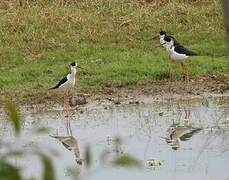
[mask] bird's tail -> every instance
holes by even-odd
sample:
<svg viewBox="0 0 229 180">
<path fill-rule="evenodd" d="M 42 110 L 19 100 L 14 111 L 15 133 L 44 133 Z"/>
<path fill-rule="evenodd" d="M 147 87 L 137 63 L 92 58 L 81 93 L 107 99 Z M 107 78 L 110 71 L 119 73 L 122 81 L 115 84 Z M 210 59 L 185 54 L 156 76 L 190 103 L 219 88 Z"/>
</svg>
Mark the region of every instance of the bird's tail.
<svg viewBox="0 0 229 180">
<path fill-rule="evenodd" d="M 196 53 L 197 52 L 190 51 L 190 56 L 201 56 Z"/>
<path fill-rule="evenodd" d="M 48 89 L 49 90 L 57 89 L 57 86 L 53 87 Z"/>
<path fill-rule="evenodd" d="M 53 138 L 58 138 L 58 136 L 52 135 L 48 135 Z"/>
<path fill-rule="evenodd" d="M 60 141 L 68 137 L 64 136 L 59 136 L 53 135 L 49 135 L 50 137 L 60 140 Z"/>
<path fill-rule="evenodd" d="M 76 158 L 75 160 L 78 165 L 82 165 L 83 164 L 83 160 L 79 158 Z"/>
</svg>

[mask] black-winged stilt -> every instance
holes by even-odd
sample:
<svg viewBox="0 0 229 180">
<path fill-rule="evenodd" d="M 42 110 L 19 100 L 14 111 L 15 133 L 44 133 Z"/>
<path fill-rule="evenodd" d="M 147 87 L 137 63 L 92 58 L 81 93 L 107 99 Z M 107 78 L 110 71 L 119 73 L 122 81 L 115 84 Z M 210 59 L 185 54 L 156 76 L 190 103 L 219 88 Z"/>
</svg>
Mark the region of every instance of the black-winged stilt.
<svg viewBox="0 0 229 180">
<path fill-rule="evenodd" d="M 166 141 L 172 148 L 172 149 L 176 150 L 180 148 L 180 141 L 186 141 L 190 139 L 193 135 L 201 131 L 203 129 L 199 128 L 193 127 L 189 125 L 188 126 L 179 124 L 180 123 L 174 123 L 176 124 L 172 124 L 167 130 L 167 134 L 165 138 L 163 137 Z"/>
<path fill-rule="evenodd" d="M 184 64 L 184 60 L 191 56 L 197 56 L 197 54 L 196 53 L 192 51 L 187 49 L 183 46 L 178 43 L 175 43 L 175 40 L 169 36 L 165 36 L 163 39 L 165 42 L 161 44 L 161 45 L 165 47 L 170 56 L 171 59 L 175 61 L 180 63 L 185 79 L 187 79 L 187 69 Z"/>
<path fill-rule="evenodd" d="M 165 42 L 166 44 L 165 37 L 168 37 L 172 39 L 174 43 L 174 45 L 179 45 L 179 42 L 172 36 L 166 33 L 165 31 L 161 30 L 159 33 L 159 38 L 160 44 L 164 47 L 166 47 Z"/>
<path fill-rule="evenodd" d="M 64 147 L 70 151 L 73 151 L 75 156 L 76 163 L 80 165 L 82 165 L 82 160 L 80 156 L 80 152 L 77 140 L 75 137 L 71 136 L 59 136 L 49 135 L 52 137 L 57 139 L 62 143 Z"/>
<path fill-rule="evenodd" d="M 70 73 L 62 79 L 60 81 L 55 87 L 49 89 L 55 89 L 68 90 L 73 87 L 74 87 L 75 83 L 75 79 L 76 71 L 77 64 L 74 62 L 70 64 Z"/>
<path fill-rule="evenodd" d="M 69 100 L 70 97 L 69 96 L 70 90 L 73 89 L 73 88 L 75 84 L 76 69 L 77 67 L 79 68 L 81 67 L 77 66 L 77 63 L 73 62 L 70 65 L 70 73 L 69 73 L 62 79 L 60 81 L 55 87 L 49 89 L 56 89 L 60 90 L 64 92 L 64 111 L 67 111 L 67 116 L 68 116 Z M 66 95 L 67 93 L 67 97 Z"/>
</svg>

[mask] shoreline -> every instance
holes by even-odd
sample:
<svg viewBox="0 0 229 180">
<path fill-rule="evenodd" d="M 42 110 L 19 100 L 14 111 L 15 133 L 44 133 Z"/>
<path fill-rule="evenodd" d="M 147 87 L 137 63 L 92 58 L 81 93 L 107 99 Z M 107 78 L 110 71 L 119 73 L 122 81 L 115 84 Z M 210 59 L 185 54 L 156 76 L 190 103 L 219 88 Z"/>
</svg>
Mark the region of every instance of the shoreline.
<svg viewBox="0 0 229 180">
<path fill-rule="evenodd" d="M 73 95 L 75 103 L 71 108 L 71 110 L 78 110 L 82 111 L 82 109 L 95 109 L 102 108 L 106 109 L 116 105 L 125 104 L 148 104 L 156 102 L 172 100 L 182 100 L 187 99 L 217 97 L 222 97 L 229 98 L 229 84 L 227 81 L 211 80 L 206 81 L 202 80 L 197 80 L 195 81 L 191 81 L 187 83 L 180 81 L 169 82 L 167 81 L 153 82 L 145 84 L 140 84 L 133 86 L 104 88 L 100 90 L 92 89 L 87 89 L 76 92 Z M 62 104 L 63 102 L 62 95 L 58 96 L 57 94 L 45 94 L 47 95 L 40 96 L 40 95 L 23 99 L 19 99 L 13 98 L 13 100 L 20 108 L 21 112 L 25 113 L 29 113 L 44 112 L 51 111 L 62 110 Z M 0 108 L 0 114 L 3 114 L 3 110 L 4 109 Z M 83 99 L 83 103 L 79 103 L 79 99 Z"/>
</svg>

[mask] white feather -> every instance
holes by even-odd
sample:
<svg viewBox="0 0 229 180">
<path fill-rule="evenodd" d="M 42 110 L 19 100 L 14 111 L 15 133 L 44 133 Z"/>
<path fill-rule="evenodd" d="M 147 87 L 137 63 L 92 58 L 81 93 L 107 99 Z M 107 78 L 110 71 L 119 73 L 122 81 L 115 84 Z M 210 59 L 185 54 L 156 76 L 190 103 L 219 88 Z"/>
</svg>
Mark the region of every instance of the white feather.
<svg viewBox="0 0 229 180">
<path fill-rule="evenodd" d="M 75 83 L 75 81 L 76 69 L 73 67 L 71 67 L 71 73 L 67 75 L 67 81 L 61 85 L 60 84 L 59 89 L 64 90 L 66 90 L 74 87 Z"/>
<path fill-rule="evenodd" d="M 180 54 L 175 51 L 175 47 L 173 45 L 169 50 L 171 59 L 175 60 L 176 61 L 182 61 L 189 57 L 190 56 L 188 56 L 184 54 Z"/>
<path fill-rule="evenodd" d="M 165 45 L 166 41 L 164 39 L 165 35 L 160 35 L 160 44 L 164 47 L 166 47 L 166 43 Z"/>
</svg>

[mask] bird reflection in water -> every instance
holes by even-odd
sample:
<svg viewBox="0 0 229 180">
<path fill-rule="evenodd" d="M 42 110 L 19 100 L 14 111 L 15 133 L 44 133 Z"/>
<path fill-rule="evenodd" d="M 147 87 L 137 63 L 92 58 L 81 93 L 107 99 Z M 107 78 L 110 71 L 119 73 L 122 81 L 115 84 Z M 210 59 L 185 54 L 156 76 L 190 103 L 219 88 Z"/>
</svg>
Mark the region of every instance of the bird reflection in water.
<svg viewBox="0 0 229 180">
<path fill-rule="evenodd" d="M 199 128 L 193 127 L 190 125 L 182 125 L 178 123 L 174 123 L 176 124 L 172 124 L 167 130 L 167 134 L 165 138 L 167 144 L 171 146 L 173 150 L 178 150 L 180 147 L 180 141 L 186 141 L 190 139 L 193 135 L 201 131 L 203 129 Z"/>
<path fill-rule="evenodd" d="M 68 117 L 68 122 L 66 127 L 67 135 L 67 136 L 51 135 L 49 136 L 59 140 L 63 145 L 64 147 L 70 151 L 72 151 L 74 154 L 76 163 L 79 165 L 82 165 L 83 160 L 82 160 L 80 155 L 80 151 L 77 139 L 72 135 L 72 130 L 70 120 Z"/>
<path fill-rule="evenodd" d="M 76 163 L 80 165 L 82 165 L 82 161 L 83 161 L 80 156 L 80 152 L 77 140 L 75 137 L 71 136 L 61 136 L 49 135 L 52 137 L 57 139 L 62 143 L 64 147 L 70 151 L 72 151 L 74 154 Z"/>
</svg>

